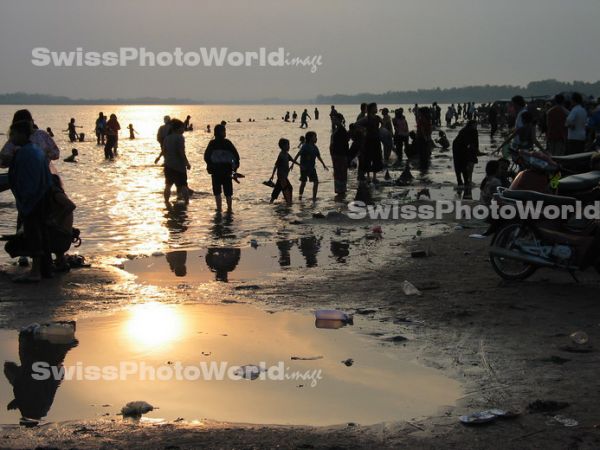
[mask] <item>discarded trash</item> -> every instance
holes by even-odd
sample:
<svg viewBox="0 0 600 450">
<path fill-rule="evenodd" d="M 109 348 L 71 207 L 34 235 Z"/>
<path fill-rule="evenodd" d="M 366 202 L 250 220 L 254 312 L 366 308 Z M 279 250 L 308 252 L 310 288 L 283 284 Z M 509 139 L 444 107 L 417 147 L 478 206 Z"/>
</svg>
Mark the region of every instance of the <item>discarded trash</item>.
<svg viewBox="0 0 600 450">
<path fill-rule="evenodd" d="M 257 248 L 259 245 L 257 240 L 255 239 L 251 239 L 250 242 L 251 247 L 253 248 Z"/>
<path fill-rule="evenodd" d="M 481 411 L 483 412 L 478 412 L 468 415 L 464 415 L 459 417 L 460 422 L 466 425 L 471 425 L 487 423 L 494 421 L 497 417 L 489 411 Z"/>
<path fill-rule="evenodd" d="M 372 228 L 371 230 L 373 234 L 379 234 L 379 235 L 383 233 L 382 228 L 382 227 L 378 225 L 373 227 Z"/>
<path fill-rule="evenodd" d="M 161 257 L 165 255 L 164 252 L 158 251 L 156 251 L 152 253 L 151 256 L 156 257 Z"/>
<path fill-rule="evenodd" d="M 142 415 L 152 411 L 156 408 L 144 401 L 134 401 L 126 404 L 121 410 L 121 414 L 125 417 L 141 417 Z"/>
<path fill-rule="evenodd" d="M 469 235 L 469 238 L 474 239 L 486 239 L 486 236 L 485 236 L 481 234 L 473 234 Z"/>
<path fill-rule="evenodd" d="M 464 228 L 464 227 L 460 225 L 456 225 L 458 226 L 455 226 L 454 230 L 457 231 L 463 230 Z"/>
<path fill-rule="evenodd" d="M 30 325 L 22 329 L 21 331 L 27 333 L 27 332 L 32 333 L 35 339 L 48 341 L 53 344 L 67 344 L 72 343 L 75 339 L 76 321 L 59 321 L 42 324 L 43 325 L 35 324 Z"/>
<path fill-rule="evenodd" d="M 406 280 L 402 283 L 402 289 L 405 295 L 410 296 L 421 296 L 422 294 L 413 284 Z"/>
<path fill-rule="evenodd" d="M 351 322 L 344 321 L 340 320 L 323 320 L 317 319 L 315 322 L 315 327 L 321 329 L 338 329 L 344 327 L 349 324 L 351 324 Z"/>
<path fill-rule="evenodd" d="M 573 333 L 570 335 L 571 340 L 576 344 L 581 345 L 585 344 L 589 341 L 589 337 L 588 336 L 585 332 L 582 331 L 578 331 Z"/>
<path fill-rule="evenodd" d="M 561 415 L 557 415 L 553 417 L 553 419 L 561 424 L 566 427 L 575 427 L 579 425 L 578 421 L 574 419 L 570 418 Z"/>
<path fill-rule="evenodd" d="M 429 256 L 429 252 L 426 250 L 415 250 L 411 252 L 411 257 L 414 258 L 420 258 Z"/>
<path fill-rule="evenodd" d="M 341 362 L 348 367 L 352 366 L 354 362 L 354 360 L 350 358 L 347 359 L 343 361 Z"/>
<path fill-rule="evenodd" d="M 352 314 L 345 313 L 341 311 L 337 310 L 318 310 L 314 313 L 317 320 L 323 320 L 340 321 L 350 323 L 354 320 Z"/>
<path fill-rule="evenodd" d="M 512 412 L 494 408 L 494 409 L 487 410 L 466 415 L 460 416 L 459 419 L 463 424 L 468 425 L 474 425 L 488 423 L 492 422 L 499 418 L 513 418 L 519 415 L 518 413 L 514 413 Z"/>
<path fill-rule="evenodd" d="M 262 372 L 267 370 L 256 365 L 245 365 L 240 367 L 233 373 L 237 376 L 239 376 L 245 379 L 252 380 L 256 380 Z"/>
</svg>

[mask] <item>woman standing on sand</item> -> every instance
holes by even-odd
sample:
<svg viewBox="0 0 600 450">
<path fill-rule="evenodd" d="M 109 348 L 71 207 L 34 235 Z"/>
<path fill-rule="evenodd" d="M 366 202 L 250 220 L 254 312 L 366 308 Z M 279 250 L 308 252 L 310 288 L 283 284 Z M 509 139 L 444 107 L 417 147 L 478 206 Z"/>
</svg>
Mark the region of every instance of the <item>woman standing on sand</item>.
<svg viewBox="0 0 600 450">
<path fill-rule="evenodd" d="M 115 114 L 111 114 L 105 128 L 106 132 L 106 143 L 104 148 L 105 158 L 112 160 L 117 153 L 118 137 L 118 133 L 121 127 L 119 123 Z"/>
</svg>

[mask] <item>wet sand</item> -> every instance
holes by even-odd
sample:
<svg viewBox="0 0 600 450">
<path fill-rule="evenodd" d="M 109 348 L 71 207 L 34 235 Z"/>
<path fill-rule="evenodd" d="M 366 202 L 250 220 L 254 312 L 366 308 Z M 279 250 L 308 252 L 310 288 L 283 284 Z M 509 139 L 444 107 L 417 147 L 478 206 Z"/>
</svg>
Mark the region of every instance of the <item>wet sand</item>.
<svg viewBox="0 0 600 450">
<path fill-rule="evenodd" d="M 412 241 L 410 245 L 431 249 L 431 257 L 411 259 L 406 244 L 384 236 L 381 242 L 394 249 L 394 258 L 383 256 L 372 265 L 360 264 L 325 271 L 306 269 L 247 283 L 221 285 L 219 300 L 253 303 L 270 310 L 336 307 L 371 318 L 360 331 L 394 351 L 401 352 L 406 344 L 420 364 L 427 365 L 460 382 L 465 394 L 456 405 L 431 416 L 370 426 L 350 424 L 322 428 L 245 425 L 207 421 L 200 423 L 154 423 L 150 421 L 132 423 L 119 419 L 53 423 L 29 430 L 13 425 L 3 426 L 0 444 L 4 447 L 33 447 L 39 445 L 82 448 L 123 447 L 236 448 L 240 446 L 263 448 L 397 448 L 403 446 L 410 448 L 497 448 L 500 441 L 503 448 L 597 448 L 600 444 L 600 409 L 597 405 L 600 321 L 597 299 L 600 277 L 595 271 L 582 274 L 578 285 L 565 273 L 541 270 L 529 282 L 513 284 L 500 281 L 487 261 L 487 241 L 467 238 L 482 228 L 467 229 Z M 6 327 L 12 328 L 39 319 L 84 317 L 112 307 L 111 299 L 127 299 L 132 303 L 151 298 L 166 302 L 198 302 L 198 290 L 179 289 L 176 295 L 166 289 L 140 285 L 114 268 L 73 271 L 62 279 L 64 289 L 56 279 L 42 295 L 38 287 L 15 288 L 4 278 L 0 285 Z M 485 427 L 465 427 L 458 422 L 459 415 L 496 407 L 522 412 L 517 419 L 499 421 Z M 549 414 L 527 412 L 527 404 L 539 399 L 569 402 L 569 408 Z M 590 343 L 583 351 L 572 343 L 568 335 L 581 329 L 589 335 Z M 406 297 L 399 286 L 408 279 L 424 292 L 421 297 Z M 578 421 L 578 427 L 566 428 L 551 417 L 560 414 Z M 410 338 L 399 345 L 382 339 L 393 334 Z M 338 227 L 334 223 L 314 227 Z"/>
</svg>

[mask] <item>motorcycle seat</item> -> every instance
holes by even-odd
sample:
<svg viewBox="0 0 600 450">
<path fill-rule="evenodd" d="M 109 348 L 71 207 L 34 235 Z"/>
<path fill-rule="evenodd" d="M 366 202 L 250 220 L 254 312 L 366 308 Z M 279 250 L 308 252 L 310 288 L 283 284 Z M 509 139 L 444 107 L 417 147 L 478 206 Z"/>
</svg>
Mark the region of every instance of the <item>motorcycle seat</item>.
<svg viewBox="0 0 600 450">
<path fill-rule="evenodd" d="M 594 170 L 586 173 L 568 176 L 559 181 L 558 192 L 562 194 L 564 193 L 583 192 L 597 187 L 600 183 L 600 170 Z"/>
<path fill-rule="evenodd" d="M 561 166 L 565 168 L 589 168 L 590 161 L 591 157 L 595 152 L 584 152 L 586 153 L 581 153 L 563 156 L 553 156 L 552 159 Z"/>
<path fill-rule="evenodd" d="M 525 201 L 542 202 L 548 205 L 555 205 L 560 206 L 571 205 L 575 206 L 577 199 L 570 197 L 546 194 L 534 191 L 522 190 L 506 190 L 501 194 L 506 198 L 519 201 Z"/>
</svg>

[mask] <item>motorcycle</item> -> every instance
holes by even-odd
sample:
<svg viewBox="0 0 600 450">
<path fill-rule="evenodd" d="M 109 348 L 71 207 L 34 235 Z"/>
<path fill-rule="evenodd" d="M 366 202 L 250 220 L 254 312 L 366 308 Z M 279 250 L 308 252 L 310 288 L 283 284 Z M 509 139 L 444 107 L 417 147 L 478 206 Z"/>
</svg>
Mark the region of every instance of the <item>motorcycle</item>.
<svg viewBox="0 0 600 450">
<path fill-rule="evenodd" d="M 543 267 L 567 270 L 577 282 L 575 272 L 594 267 L 600 274 L 600 220 L 579 220 L 572 217 L 559 220 L 544 218 L 525 218 L 512 221 L 500 228 L 495 234 L 489 251 L 492 267 L 501 278 L 508 280 L 524 280 Z M 531 191 L 520 191 L 500 188 L 495 199 L 501 204 L 515 204 L 519 202 L 541 202 L 545 205 L 566 206 L 574 206 L 578 200 L 574 197 L 560 196 Z M 600 191 L 595 195 L 600 201 Z"/>
</svg>

